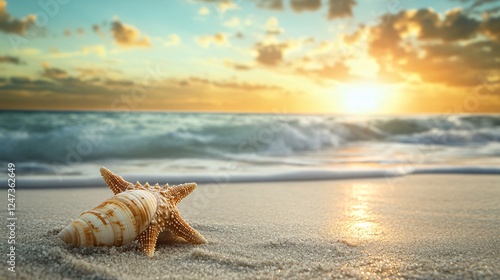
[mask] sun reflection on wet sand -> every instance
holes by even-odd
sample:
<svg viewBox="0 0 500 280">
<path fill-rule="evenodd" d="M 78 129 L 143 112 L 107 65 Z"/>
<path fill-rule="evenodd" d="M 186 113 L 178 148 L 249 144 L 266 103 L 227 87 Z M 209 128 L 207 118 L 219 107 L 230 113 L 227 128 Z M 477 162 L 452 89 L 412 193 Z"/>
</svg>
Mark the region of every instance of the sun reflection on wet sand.
<svg viewBox="0 0 500 280">
<path fill-rule="evenodd" d="M 375 186 L 367 184 L 354 184 L 351 188 L 350 201 L 349 206 L 346 210 L 347 222 L 341 230 L 342 234 L 341 239 L 342 242 L 350 246 L 357 246 L 361 243 L 373 240 L 380 234 L 381 230 L 380 226 L 376 221 L 376 217 L 371 211 L 370 205 Z"/>
</svg>

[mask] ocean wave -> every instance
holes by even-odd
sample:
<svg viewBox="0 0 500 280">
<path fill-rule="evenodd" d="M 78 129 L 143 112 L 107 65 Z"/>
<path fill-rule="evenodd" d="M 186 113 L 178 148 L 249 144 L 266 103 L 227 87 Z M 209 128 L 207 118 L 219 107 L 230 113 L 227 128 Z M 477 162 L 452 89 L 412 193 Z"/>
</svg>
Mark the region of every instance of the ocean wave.
<svg viewBox="0 0 500 280">
<path fill-rule="evenodd" d="M 500 116 L 422 116 L 400 117 L 373 117 L 282 115 L 207 114 L 153 113 L 118 113 L 28 112 L 10 112 L 2 111 L 0 117 L 0 158 L 9 161 L 46 163 L 96 162 L 104 160 L 165 159 L 193 158 L 206 159 L 228 159 L 240 157 L 281 157 L 300 156 L 311 152 L 331 155 L 331 151 L 338 151 L 354 145 L 387 144 L 418 144 L 448 146 L 467 146 L 500 142 Z"/>
</svg>

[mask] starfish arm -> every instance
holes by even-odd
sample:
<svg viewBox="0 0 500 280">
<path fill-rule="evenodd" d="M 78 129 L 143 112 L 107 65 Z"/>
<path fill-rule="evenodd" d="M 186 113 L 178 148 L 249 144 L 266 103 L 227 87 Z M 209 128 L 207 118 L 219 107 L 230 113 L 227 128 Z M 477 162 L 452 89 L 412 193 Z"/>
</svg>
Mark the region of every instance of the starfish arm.
<svg viewBox="0 0 500 280">
<path fill-rule="evenodd" d="M 132 186 L 133 184 L 124 180 L 122 177 L 115 174 L 108 169 L 104 167 L 101 167 L 100 171 L 103 178 L 106 183 L 113 192 L 115 195 L 124 191 L 128 188 L 126 187 Z"/>
<path fill-rule="evenodd" d="M 164 231 L 160 232 L 159 236 L 158 234 L 157 244 L 166 244 L 180 242 L 187 242 L 187 241 L 179 236 L 178 236 L 171 231 L 168 228 Z"/>
<path fill-rule="evenodd" d="M 206 239 L 197 231 L 193 228 L 180 216 L 179 212 L 176 212 L 173 216 L 172 221 L 173 225 L 172 226 L 168 228 L 174 234 L 182 238 L 191 243 L 196 244 L 203 244 L 207 243 Z"/>
<path fill-rule="evenodd" d="M 158 226 L 152 224 L 136 239 L 138 240 L 143 252 L 149 257 L 153 257 L 154 256 L 155 248 L 158 236 L 160 232 L 160 230 Z"/>
<path fill-rule="evenodd" d="M 170 192 L 169 194 L 174 205 L 178 204 L 181 200 L 191 193 L 197 186 L 197 184 L 195 183 L 187 183 L 183 184 L 169 187 L 170 188 Z"/>
</svg>

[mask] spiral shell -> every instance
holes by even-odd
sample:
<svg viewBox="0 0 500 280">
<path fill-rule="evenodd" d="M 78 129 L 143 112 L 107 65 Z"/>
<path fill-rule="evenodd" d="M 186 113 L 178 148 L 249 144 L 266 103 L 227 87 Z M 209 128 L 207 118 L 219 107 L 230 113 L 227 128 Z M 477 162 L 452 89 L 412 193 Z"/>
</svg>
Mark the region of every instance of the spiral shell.
<svg viewBox="0 0 500 280">
<path fill-rule="evenodd" d="M 96 207 L 81 214 L 79 218 L 73 221 L 57 235 L 66 243 L 77 247 L 86 246 L 119 246 L 134 240 L 148 227 L 157 209 L 158 205 L 157 197 L 150 192 L 143 190 L 133 190 L 120 193 L 105 201 Z"/>
</svg>

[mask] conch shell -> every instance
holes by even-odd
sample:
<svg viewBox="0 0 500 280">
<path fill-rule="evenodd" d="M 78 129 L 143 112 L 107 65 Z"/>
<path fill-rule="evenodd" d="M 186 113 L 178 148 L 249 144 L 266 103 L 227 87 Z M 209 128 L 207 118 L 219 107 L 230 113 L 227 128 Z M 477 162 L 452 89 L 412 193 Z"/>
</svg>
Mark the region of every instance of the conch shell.
<svg viewBox="0 0 500 280">
<path fill-rule="evenodd" d="M 118 246 L 135 240 L 149 225 L 157 209 L 157 198 L 150 192 L 143 190 L 133 190 L 120 193 L 105 201 L 96 207 L 81 214 L 79 218 L 73 221 L 57 235 L 66 243 L 77 247 L 84 246 Z"/>
<path fill-rule="evenodd" d="M 91 210 L 81 214 L 79 218 L 73 221 L 59 233 L 58 237 L 66 243 L 77 247 L 86 246 L 119 246 L 137 239 L 143 251 L 148 256 L 153 256 L 158 238 L 163 239 L 167 236 L 179 237 L 193 244 L 203 244 L 207 242 L 204 237 L 187 223 L 181 216 L 177 208 L 178 203 L 198 186 L 194 183 L 188 183 L 175 186 L 166 185 L 161 187 L 156 183 L 153 187 L 147 183 L 143 186 L 138 181 L 135 185 L 127 181 L 102 166 L 101 171 L 103 178 L 115 195 Z"/>
</svg>

